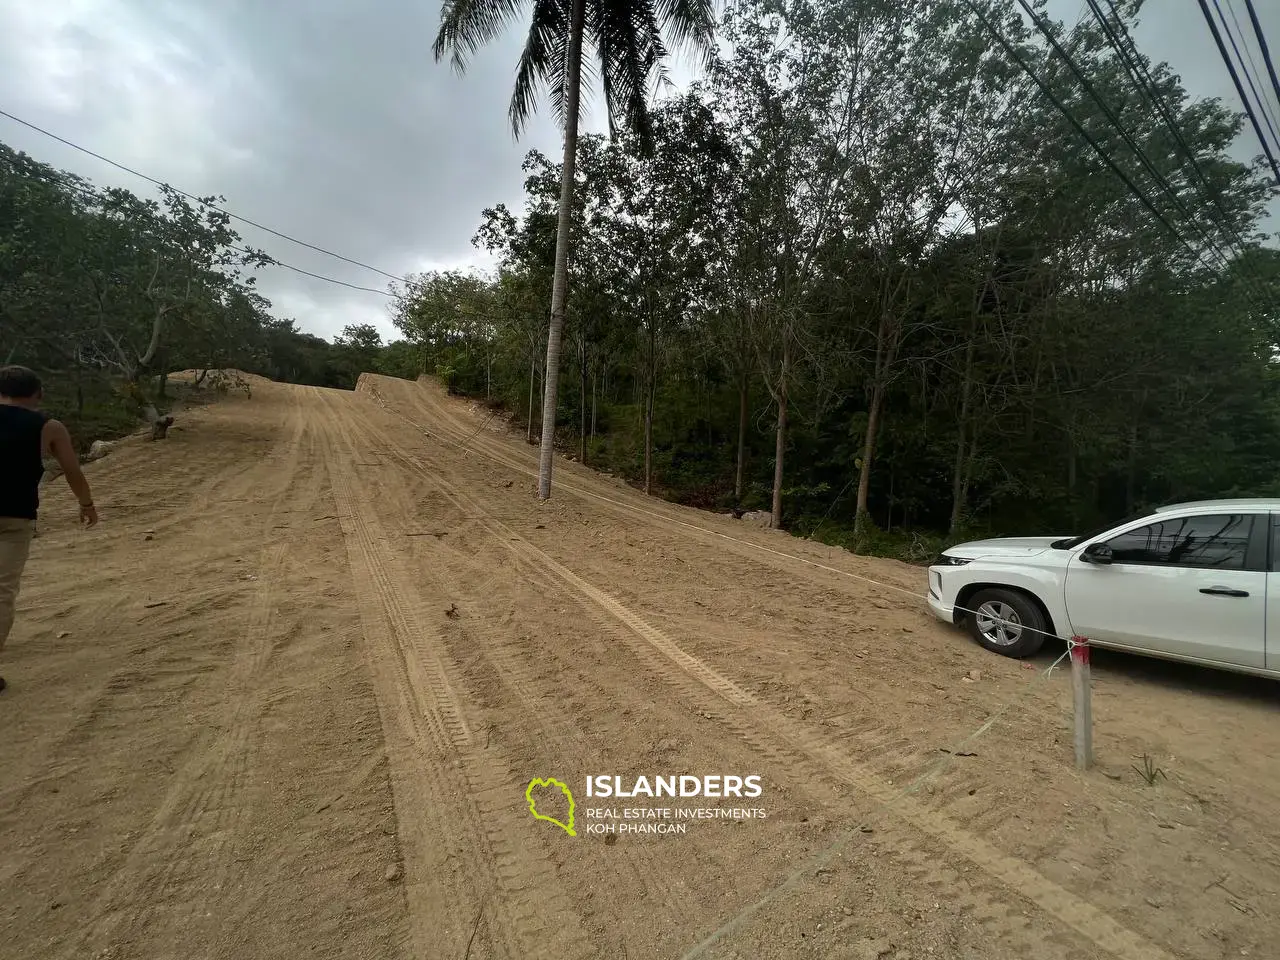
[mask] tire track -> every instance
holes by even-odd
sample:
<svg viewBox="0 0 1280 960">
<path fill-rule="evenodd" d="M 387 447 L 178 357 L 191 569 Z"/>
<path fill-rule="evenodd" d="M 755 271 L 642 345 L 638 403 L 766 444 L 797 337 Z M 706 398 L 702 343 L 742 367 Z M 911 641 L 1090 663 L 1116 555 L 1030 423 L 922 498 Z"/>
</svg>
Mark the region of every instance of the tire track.
<svg viewBox="0 0 1280 960">
<path fill-rule="evenodd" d="M 445 599 L 460 601 L 459 618 L 446 625 L 446 642 L 461 655 L 473 658 L 466 672 L 491 677 L 502 692 L 498 697 L 506 709 L 518 704 L 519 727 L 510 731 L 527 755 L 553 766 L 569 757 L 582 756 L 588 751 L 583 732 L 565 715 L 565 689 L 546 680 L 534 669 L 549 651 L 533 647 L 526 637 L 512 638 L 521 602 L 520 597 L 503 597 L 498 623 L 487 621 L 483 641 L 474 636 L 469 626 L 475 606 L 494 603 L 493 583 L 519 581 L 540 585 L 545 593 L 563 592 L 563 586 L 517 557 L 511 557 L 494 543 L 486 530 L 486 542 L 472 552 L 430 537 L 419 542 L 427 567 L 439 581 Z M 667 856 L 659 846 L 627 844 L 616 849 L 614 856 L 623 862 L 629 876 L 628 891 L 638 891 L 666 915 L 665 922 L 674 928 L 690 928 L 695 917 L 680 897 L 672 900 L 656 895 L 663 888 L 652 879 L 663 875 Z M 589 690 L 592 702 L 613 704 L 631 692 L 607 688 L 593 681 L 589 671 L 575 680 L 576 694 Z M 611 720 L 614 710 L 592 715 L 591 723 L 597 737 L 606 741 L 625 742 L 625 733 Z M 413 506 L 402 499 L 396 506 L 402 515 L 413 516 Z M 379 502 L 386 503 L 397 494 L 395 489 L 380 490 Z"/>
<path fill-rule="evenodd" d="M 402 736 L 388 739 L 399 822 L 403 828 L 411 926 L 416 957 L 457 957 L 477 905 L 481 905 L 490 949 L 508 957 L 588 958 L 597 953 L 582 930 L 572 903 L 564 892 L 543 844 L 531 840 L 521 787 L 525 781 L 496 749 L 484 749 L 474 741 L 457 693 L 463 689 L 457 664 L 443 655 L 448 650 L 442 638 L 417 611 L 421 604 L 403 595 L 401 584 L 412 582 L 388 550 L 386 537 L 366 498 L 355 497 L 345 463 L 353 460 L 357 447 L 348 421 L 351 411 L 324 397 L 334 416 L 329 420 L 350 457 L 343 459 L 331 447 L 328 462 L 361 606 L 368 651 L 379 685 L 384 726 L 397 727 Z M 447 846 L 455 875 L 445 877 L 431 847 Z M 455 920 L 450 943 L 441 943 L 440 914 Z M 423 821 L 429 813 L 436 836 L 427 837 Z"/>
<path fill-rule="evenodd" d="M 126 939 L 151 924 L 164 907 L 174 904 L 169 917 L 177 929 L 187 932 L 204 906 L 199 898 L 177 896 L 191 889 L 220 889 L 230 876 L 231 848 L 248 813 L 241 799 L 252 759 L 257 720 L 256 682 L 271 655 L 275 608 L 271 597 L 288 555 L 288 539 L 279 538 L 264 548 L 258 559 L 258 586 L 244 625 L 244 639 L 233 652 L 226 687 L 232 693 L 221 733 L 181 767 L 150 823 L 129 849 L 122 864 L 95 902 L 95 919 L 84 928 L 69 956 L 81 957 L 92 947 Z M 304 409 L 296 402 L 292 406 L 293 431 L 286 443 L 280 485 L 271 497 L 270 522 L 289 504 L 314 502 L 319 493 L 319 474 L 314 470 L 299 472 L 307 425 Z M 147 867 L 157 862 L 165 864 L 158 871 Z"/>
<path fill-rule="evenodd" d="M 663 680 L 687 692 L 687 679 L 693 680 L 724 702 L 712 716 L 738 737 L 778 758 L 784 769 L 789 765 L 786 754 L 767 742 L 775 737 L 783 742 L 784 750 L 800 752 L 912 827 L 961 856 L 1087 940 L 1123 960 L 1168 960 L 1167 952 L 1120 924 L 1099 908 L 1038 873 L 1030 864 L 1007 855 L 968 831 L 945 814 L 905 795 L 886 779 L 846 756 L 838 747 L 784 715 L 680 647 L 678 643 L 497 520 L 488 518 L 483 523 L 508 550 L 535 566 L 552 572 L 591 606 L 627 629 L 618 633 L 639 654 L 638 640 L 662 656 L 649 661 Z M 416 457 L 391 448 L 395 456 L 437 486 L 461 511 L 481 516 L 488 514 L 481 505 L 442 478 Z M 984 912 L 1007 916 L 1006 894 L 988 897 Z M 1043 933 L 1029 928 L 1021 938 L 1041 942 Z M 929 860 L 931 870 L 941 867 L 936 859 Z"/>
<path fill-rule="evenodd" d="M 701 524 L 667 515 L 656 510 L 625 502 L 588 489 L 573 480 L 565 480 L 562 475 L 555 487 L 583 500 L 598 503 L 616 515 L 647 523 L 657 522 L 671 532 L 687 536 L 691 531 L 711 547 L 730 552 L 757 565 L 773 571 L 784 570 L 793 575 L 803 573 L 806 584 L 810 583 L 815 571 L 829 577 L 847 591 L 850 580 L 869 586 L 876 582 L 872 578 L 711 529 Z M 491 436 L 481 438 L 482 431 L 469 430 L 451 409 L 421 391 L 414 399 L 417 408 L 453 425 L 443 432 L 453 434 L 453 438 L 443 437 L 444 442 L 459 447 L 476 449 L 487 459 L 536 480 L 538 474 L 536 466 L 514 457 L 503 443 Z M 435 438 L 423 425 L 389 403 L 370 379 L 356 386 L 359 392 L 368 394 L 387 411 L 408 423 L 425 436 Z M 902 607 L 921 608 L 921 596 L 909 601 L 900 595 L 893 601 Z M 907 593 L 907 588 L 890 585 L 895 592 Z"/>
</svg>

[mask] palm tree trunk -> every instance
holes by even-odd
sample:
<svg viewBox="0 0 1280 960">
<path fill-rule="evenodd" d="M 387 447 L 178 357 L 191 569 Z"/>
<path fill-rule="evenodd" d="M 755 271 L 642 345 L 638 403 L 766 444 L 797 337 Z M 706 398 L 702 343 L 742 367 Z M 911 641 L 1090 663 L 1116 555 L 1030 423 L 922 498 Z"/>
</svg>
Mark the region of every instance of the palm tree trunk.
<svg viewBox="0 0 1280 960">
<path fill-rule="evenodd" d="M 543 500 L 550 498 L 553 463 L 557 392 L 563 329 L 567 302 L 568 259 L 578 133 L 582 46 L 584 27 L 585 0 L 573 0 L 568 54 L 564 152 L 550 318 L 546 359 L 546 384 L 543 401 L 543 416 L 539 471 L 538 499 Z"/>
</svg>

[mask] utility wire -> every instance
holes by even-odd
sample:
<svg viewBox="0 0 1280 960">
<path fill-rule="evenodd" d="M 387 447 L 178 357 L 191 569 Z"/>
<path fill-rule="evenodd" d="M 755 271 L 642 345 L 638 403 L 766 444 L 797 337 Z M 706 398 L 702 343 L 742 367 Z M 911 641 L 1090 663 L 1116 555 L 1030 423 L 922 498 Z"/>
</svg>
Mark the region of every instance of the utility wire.
<svg viewBox="0 0 1280 960">
<path fill-rule="evenodd" d="M 314 251 L 379 274 L 392 280 L 412 286 L 411 282 L 406 278 L 302 240 L 239 215 L 193 194 L 175 187 L 130 167 L 108 158 L 5 111 L 0 109 L 0 115 L 76 150 L 162 188 L 170 190 L 188 199 L 225 214 L 233 219 L 277 237 Z M 332 278 L 319 277 L 328 281 Z"/>
<path fill-rule="evenodd" d="M 1103 161 L 1122 181 L 1139 202 L 1177 239 L 1199 258 L 1199 253 L 1152 203 L 1146 195 L 1103 149 L 1024 59 L 1003 34 L 990 20 L 974 0 L 963 0 L 964 4 L 1007 53 L 1029 77 Z"/>
<path fill-rule="evenodd" d="M 391 298 L 397 296 L 386 290 L 361 286 L 331 277 L 311 272 L 279 260 L 262 251 L 255 250 L 235 244 L 227 244 L 228 248 L 252 257 L 261 256 L 267 257 L 269 266 L 277 266 L 318 280 L 364 292 L 368 292 Z M 99 202 L 103 199 L 102 194 L 91 188 L 70 181 L 59 175 L 56 187 L 75 192 Z M 21 175 L 22 171 L 18 170 L 17 165 L 10 161 L 9 166 Z M 0 160 L 10 160 L 6 157 L 0 157 Z M 196 197 L 196 202 L 200 202 Z"/>
<path fill-rule="evenodd" d="M 338 279 L 306 270 L 289 263 L 277 259 L 264 251 L 256 250 L 235 244 L 227 244 L 228 248 L 251 257 L 265 256 L 269 262 L 265 266 L 278 266 L 296 273 L 332 284 L 363 292 L 371 293 L 391 299 L 400 299 L 398 295 L 387 290 L 362 286 Z M 55 170 L 57 187 L 78 193 L 100 203 L 104 197 L 95 189 L 73 182 Z M 496 321 L 506 320 L 521 322 L 529 317 L 509 314 L 480 313 L 472 311 L 463 311 L 467 317 Z M 11 159 L 0 155 L 0 160 L 9 161 L 9 166 L 21 175 L 25 175 Z M 411 289 L 416 289 L 419 285 L 406 280 L 406 285 Z M 197 197 L 194 202 L 200 203 L 204 202 Z"/>
<path fill-rule="evenodd" d="M 1222 59 L 1226 66 L 1252 126 L 1273 171 L 1278 185 L 1280 185 L 1280 166 L 1265 137 L 1252 104 L 1246 94 L 1238 72 L 1227 51 L 1221 34 L 1210 10 L 1207 0 L 1197 0 L 1201 9 Z M 1221 17 L 1221 10 L 1216 0 L 1214 4 Z"/>
<path fill-rule="evenodd" d="M 1227 8 L 1236 27 L 1236 31 L 1232 30 L 1221 9 L 1220 0 L 1214 0 L 1214 4 L 1220 23 L 1230 43 L 1237 62 L 1251 92 L 1265 124 L 1277 146 L 1280 146 L 1280 136 L 1273 121 L 1270 106 L 1265 97 L 1259 94 L 1254 77 L 1256 70 L 1251 51 L 1245 45 L 1245 56 L 1242 56 L 1236 37 L 1236 32 L 1241 33 L 1241 42 L 1243 42 L 1243 33 L 1231 2 L 1227 0 Z M 1244 64 L 1247 56 L 1249 65 Z"/>
<path fill-rule="evenodd" d="M 1157 89 L 1155 81 L 1125 24 L 1116 5 L 1116 0 L 1106 0 L 1112 19 L 1104 13 L 1097 0 L 1086 0 L 1096 19 L 1106 33 L 1110 42 L 1119 55 L 1139 91 L 1139 100 L 1143 92 L 1169 130 L 1188 163 L 1202 194 L 1217 211 L 1219 226 L 1235 240 L 1240 258 L 1247 256 L 1249 246 L 1222 204 L 1219 191 L 1212 186 L 1195 152 L 1187 142 L 1176 119 Z M 1237 260 L 1241 265 L 1241 277 L 1251 284 L 1261 283 L 1255 271 L 1245 269 L 1242 260 Z"/>
<path fill-rule="evenodd" d="M 1273 89 L 1276 95 L 1277 103 L 1280 104 L 1280 78 L 1273 63 L 1263 31 L 1252 0 L 1245 0 L 1247 11 L 1266 67 L 1270 78 Z"/>
<path fill-rule="evenodd" d="M 1263 87 L 1261 95 L 1254 86 L 1253 79 L 1259 77 L 1260 73 L 1251 48 L 1246 41 L 1246 32 L 1242 26 L 1236 12 L 1235 6 L 1232 0 L 1227 0 L 1227 7 L 1248 61 L 1248 69 L 1244 71 L 1250 80 L 1250 85 L 1266 120 L 1273 137 L 1277 139 L 1277 145 L 1280 146 L 1280 136 L 1276 135 L 1280 127 L 1280 115 L 1273 106 L 1265 84 L 1258 78 L 1258 85 Z M 1241 56 L 1237 49 L 1237 60 Z M 1245 65 L 1241 62 L 1242 70 Z"/>
<path fill-rule="evenodd" d="M 234 244 L 228 244 L 230 248 L 249 255 L 261 252 L 269 259 L 268 265 L 278 266 L 302 275 L 344 287 L 359 291 L 372 293 L 394 299 L 396 295 L 386 290 L 362 286 L 327 276 L 311 272 L 279 260 L 263 251 L 252 251 Z"/>
<path fill-rule="evenodd" d="M 1052 28 L 1038 15 L 1026 0 L 1019 0 L 1019 4 L 1040 32 L 1046 37 L 1053 49 L 1066 64 L 1089 96 L 1098 106 L 1158 186 L 1167 193 L 1184 218 L 1200 230 L 1202 240 L 1224 265 L 1230 263 L 1208 232 L 1204 230 L 1173 187 L 1158 169 L 1128 131 L 1121 120 L 1094 88 L 1092 84 L 1071 55 L 1063 48 L 1054 35 Z M 1204 262 L 1203 252 L 1197 252 L 1198 257 Z"/>
</svg>

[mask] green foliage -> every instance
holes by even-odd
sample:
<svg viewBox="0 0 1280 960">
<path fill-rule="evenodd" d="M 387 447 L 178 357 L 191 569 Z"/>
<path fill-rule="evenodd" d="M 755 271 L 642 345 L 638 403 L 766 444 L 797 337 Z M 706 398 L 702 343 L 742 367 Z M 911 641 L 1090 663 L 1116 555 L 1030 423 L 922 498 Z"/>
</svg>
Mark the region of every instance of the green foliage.
<svg viewBox="0 0 1280 960">
<path fill-rule="evenodd" d="M 120 188 L 101 188 L 0 145 L 0 362 L 24 364 L 39 372 L 46 384 L 46 408 L 69 424 L 79 445 L 125 433 L 137 424 L 141 406 L 165 410 L 165 372 L 189 368 L 204 371 L 243 370 L 280 380 L 350 389 L 365 369 L 413 378 L 422 370 L 418 349 L 403 340 L 385 347 L 374 326 L 352 325 L 331 344 L 269 314 L 270 303 L 254 290 L 254 277 L 243 273 L 271 264 L 266 255 L 241 248 L 227 216 L 211 206 L 218 197 L 195 203 L 165 188 L 159 201 L 143 200 Z M 216 388 L 224 377 L 214 372 L 208 384 Z M 230 374 L 227 389 L 244 389 Z"/>
<path fill-rule="evenodd" d="M 1157 766 L 1154 759 L 1149 755 L 1144 753 L 1141 758 L 1142 766 L 1131 764 L 1131 766 L 1148 786 L 1154 786 L 1158 779 L 1168 779 L 1163 769 Z"/>
<path fill-rule="evenodd" d="M 1154 201 L 1180 236 L 1173 236 L 1103 163 L 961 2 L 835 4 L 811 0 L 738 0 L 726 11 L 718 61 L 692 95 L 663 101 L 652 115 L 652 137 L 580 138 L 570 224 L 574 246 L 558 436 L 596 465 L 642 485 L 649 462 L 653 493 L 713 508 L 769 509 L 774 485 L 779 407 L 786 404 L 781 493 L 784 525 L 826 541 L 919 563 L 957 539 L 1031 531 L 1071 533 L 1157 502 L 1280 492 L 1280 397 L 1274 303 L 1280 302 L 1280 254 L 1257 231 L 1269 190 L 1258 166 L 1236 163 L 1227 153 L 1241 122 L 1217 101 L 1191 102 L 1172 71 L 1149 64 L 1156 90 L 1197 161 L 1194 168 L 1096 24 L 1054 30 L 1179 198 L 1170 201 L 1070 71 L 1015 18 L 997 18 L 1021 57 Z M 425 291 L 406 290 L 400 328 L 412 341 L 447 358 L 458 390 L 480 394 L 473 358 L 486 358 L 484 392 L 537 423 L 561 169 L 535 150 L 526 158 L 525 208 L 486 210 L 475 242 L 500 258 L 493 278 L 428 277 Z M 468 307 L 491 317 L 482 327 L 458 322 Z M 740 427 L 745 470 L 736 492 Z"/>
</svg>

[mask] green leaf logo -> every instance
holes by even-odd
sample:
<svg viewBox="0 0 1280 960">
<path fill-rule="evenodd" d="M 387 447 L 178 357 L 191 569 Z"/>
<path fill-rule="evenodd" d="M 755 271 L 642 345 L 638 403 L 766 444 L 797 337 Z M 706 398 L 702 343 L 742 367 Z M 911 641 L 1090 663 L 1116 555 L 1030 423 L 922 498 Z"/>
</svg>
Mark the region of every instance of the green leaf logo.
<svg viewBox="0 0 1280 960">
<path fill-rule="evenodd" d="M 542 779 L 538 778 L 531 780 L 525 792 L 525 796 L 530 812 L 535 819 L 549 822 L 563 829 L 568 835 L 577 837 L 574 828 L 574 818 L 575 802 L 569 787 L 565 784 L 553 778 Z M 538 812 L 536 808 L 536 800 L 533 795 L 534 787 L 549 788 L 558 788 L 568 800 L 568 823 L 566 824 L 553 817 L 544 815 Z"/>
</svg>

